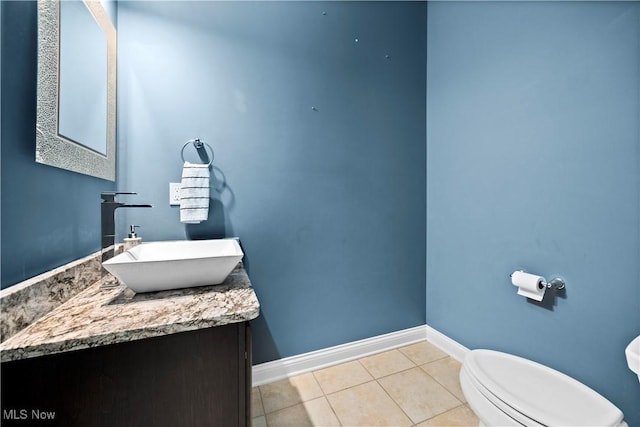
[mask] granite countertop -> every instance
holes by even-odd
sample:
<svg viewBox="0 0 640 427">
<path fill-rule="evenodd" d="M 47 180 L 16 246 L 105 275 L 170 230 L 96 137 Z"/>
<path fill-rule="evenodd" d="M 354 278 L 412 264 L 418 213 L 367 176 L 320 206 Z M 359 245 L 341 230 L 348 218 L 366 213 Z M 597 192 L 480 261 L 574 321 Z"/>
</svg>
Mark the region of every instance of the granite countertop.
<svg viewBox="0 0 640 427">
<path fill-rule="evenodd" d="M 244 267 L 240 263 L 221 285 L 137 294 L 123 285 L 109 288 L 102 286 L 103 280 L 98 281 L 5 341 L 0 344 L 0 361 L 5 362 L 69 351 L 123 342 L 251 320 L 259 315 L 259 304 Z"/>
</svg>

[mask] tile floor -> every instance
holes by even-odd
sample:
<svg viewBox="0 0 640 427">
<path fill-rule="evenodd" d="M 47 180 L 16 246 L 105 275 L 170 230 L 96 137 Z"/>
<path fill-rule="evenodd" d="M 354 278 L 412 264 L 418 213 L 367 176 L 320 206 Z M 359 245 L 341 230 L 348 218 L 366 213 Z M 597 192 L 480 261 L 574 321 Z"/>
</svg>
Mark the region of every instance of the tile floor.
<svg viewBox="0 0 640 427">
<path fill-rule="evenodd" d="M 253 388 L 252 393 L 252 414 L 254 427 L 353 426 L 423 427 L 444 426 L 478 426 L 478 419 L 466 403 L 458 381 L 460 364 L 431 344 L 425 341 L 400 348 Z"/>
</svg>

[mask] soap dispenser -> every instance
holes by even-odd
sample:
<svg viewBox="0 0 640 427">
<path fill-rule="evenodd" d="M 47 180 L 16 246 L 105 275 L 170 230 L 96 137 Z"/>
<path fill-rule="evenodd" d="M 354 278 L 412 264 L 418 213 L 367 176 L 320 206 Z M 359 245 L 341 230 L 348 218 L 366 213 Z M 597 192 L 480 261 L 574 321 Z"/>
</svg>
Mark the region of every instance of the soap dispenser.
<svg viewBox="0 0 640 427">
<path fill-rule="evenodd" d="M 138 245 L 142 242 L 142 238 L 137 236 L 135 229 L 141 226 L 135 225 L 130 225 L 130 231 L 127 238 L 124 239 L 124 249 L 125 251 L 130 249 Z"/>
</svg>

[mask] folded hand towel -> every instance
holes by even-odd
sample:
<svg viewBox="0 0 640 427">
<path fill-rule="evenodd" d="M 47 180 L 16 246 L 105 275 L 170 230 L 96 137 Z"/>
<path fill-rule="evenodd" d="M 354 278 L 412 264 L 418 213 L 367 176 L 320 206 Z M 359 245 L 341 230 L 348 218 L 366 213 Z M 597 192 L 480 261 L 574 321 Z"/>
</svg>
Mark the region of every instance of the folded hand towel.
<svg viewBox="0 0 640 427">
<path fill-rule="evenodd" d="M 205 164 L 194 164 L 186 161 L 183 166 L 181 188 L 180 211 L 180 219 L 182 223 L 199 223 L 208 219 L 209 201 L 209 192 L 210 178 L 209 165 Z"/>
</svg>

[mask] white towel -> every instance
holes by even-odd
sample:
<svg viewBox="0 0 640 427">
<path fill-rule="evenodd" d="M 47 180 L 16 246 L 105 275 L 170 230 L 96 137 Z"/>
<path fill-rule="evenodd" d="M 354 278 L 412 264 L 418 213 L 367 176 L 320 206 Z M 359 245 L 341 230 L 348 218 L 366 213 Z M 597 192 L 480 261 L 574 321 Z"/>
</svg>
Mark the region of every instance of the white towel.
<svg viewBox="0 0 640 427">
<path fill-rule="evenodd" d="M 210 179 L 209 165 L 205 164 L 197 164 L 185 162 L 183 168 L 182 175 L 180 199 L 180 219 L 182 223 L 189 223 L 194 224 L 207 220 L 209 207 Z"/>
</svg>

